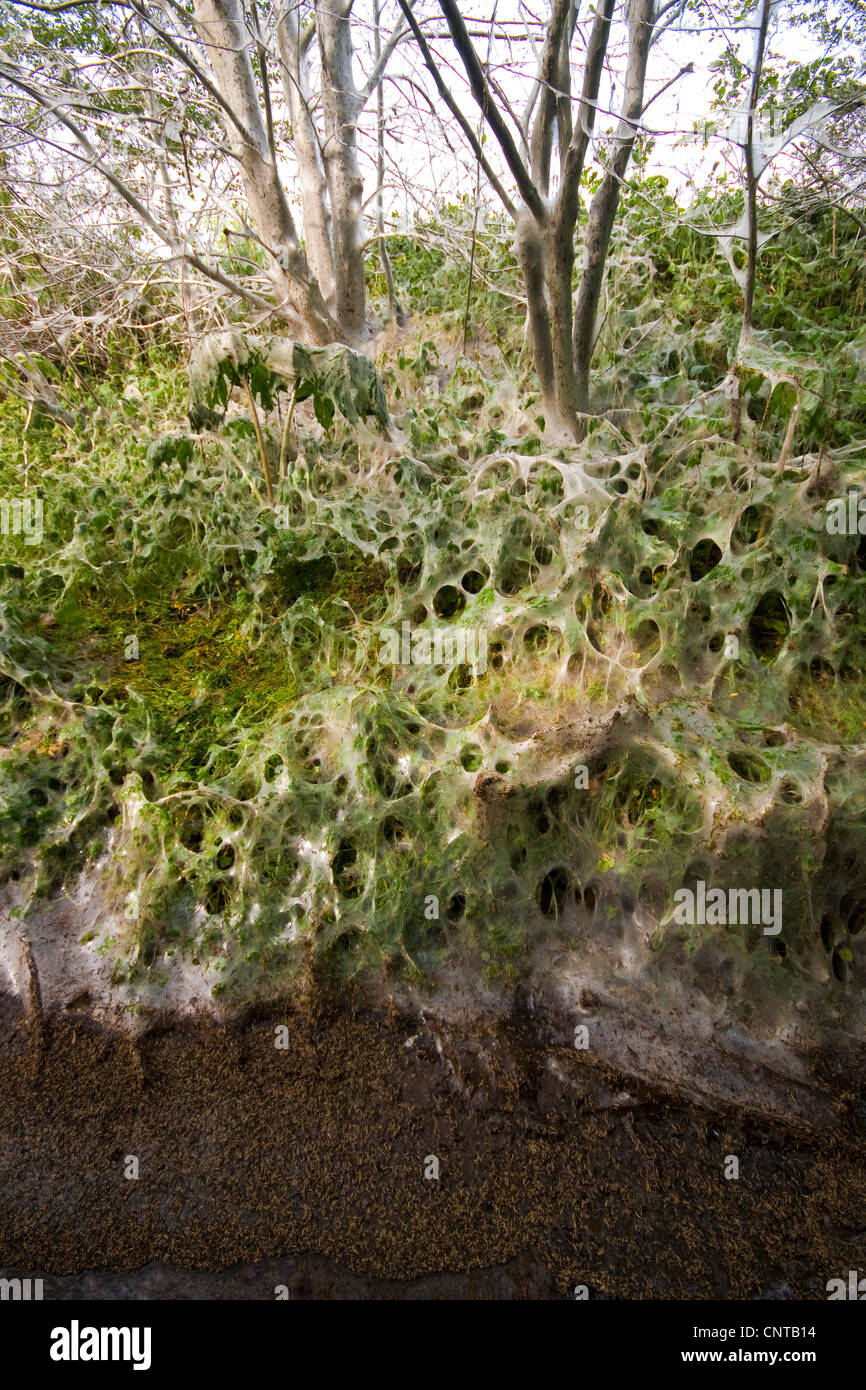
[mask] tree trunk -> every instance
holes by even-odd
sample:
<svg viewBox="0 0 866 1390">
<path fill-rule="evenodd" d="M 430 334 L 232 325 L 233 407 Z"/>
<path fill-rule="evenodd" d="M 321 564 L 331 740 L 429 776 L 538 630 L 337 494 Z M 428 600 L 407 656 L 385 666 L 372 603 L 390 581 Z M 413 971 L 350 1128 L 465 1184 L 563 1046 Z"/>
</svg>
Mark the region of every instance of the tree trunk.
<svg viewBox="0 0 866 1390">
<path fill-rule="evenodd" d="M 554 121 L 559 139 L 560 190 L 543 226 L 543 259 L 549 317 L 552 383 L 552 419 L 579 439 L 584 431 L 578 415 L 584 408 L 575 381 L 573 343 L 573 298 L 574 234 L 579 205 L 579 187 L 593 124 L 615 0 L 604 0 L 598 7 L 587 50 L 582 94 L 576 128 L 571 127 L 569 52 L 574 30 L 575 8 L 565 0 L 559 0 L 553 7 L 541 69 L 547 88 L 539 104 L 532 135 L 534 174 L 547 187 Z M 549 131 L 546 137 L 540 128 L 544 125 Z"/>
<path fill-rule="evenodd" d="M 383 82 L 381 76 L 376 86 L 377 177 L 376 200 L 376 218 L 380 258 L 386 285 L 390 318 L 399 323 L 402 318 L 402 312 L 396 300 L 392 269 L 384 229 L 384 213 L 383 190 L 385 175 L 385 119 Z M 374 61 L 378 67 L 381 57 L 380 0 L 373 0 L 374 50 Z"/>
<path fill-rule="evenodd" d="M 654 0 L 628 0 L 629 53 L 622 110 L 613 153 L 607 171 L 590 205 L 583 266 L 574 313 L 573 349 L 578 411 L 588 412 L 590 364 L 595 340 L 596 319 L 610 239 L 619 202 L 621 185 L 633 148 L 637 132 L 636 124 L 642 114 L 644 85 L 653 27 Z"/>
<path fill-rule="evenodd" d="M 574 247 L 573 228 L 564 228 L 558 218 L 552 218 L 546 230 L 546 269 L 550 313 L 554 384 L 558 414 L 578 440 L 582 437 L 581 426 L 576 416 L 583 407 L 579 399 L 575 379 L 572 340 L 573 307 L 572 300 L 572 273 L 574 261 Z"/>
<path fill-rule="evenodd" d="M 531 134 L 531 174 L 536 185 L 545 197 L 549 194 L 550 170 L 554 131 L 556 127 L 555 118 L 559 103 L 558 79 L 563 75 L 563 51 L 567 58 L 571 35 L 569 24 L 571 13 L 571 0 L 552 0 L 552 10 L 539 67 L 538 84 L 539 88 L 538 109 Z"/>
<path fill-rule="evenodd" d="M 335 290 L 334 262 L 328 193 L 318 136 L 312 116 L 308 48 L 313 33 L 302 33 L 295 0 L 284 0 L 277 30 L 284 96 L 291 115 L 294 149 L 297 161 L 303 213 L 304 235 L 308 262 L 326 301 L 333 309 Z"/>
<path fill-rule="evenodd" d="M 554 385 L 553 351 L 546 281 L 544 246 L 537 222 L 525 208 L 518 216 L 516 232 L 515 249 L 522 273 L 527 296 L 527 309 L 533 360 L 545 408 L 550 413 L 557 413 Z"/>
<path fill-rule="evenodd" d="M 363 246 L 361 232 L 361 211 L 363 184 L 357 158 L 356 124 L 362 103 L 354 84 L 352 69 L 353 50 L 348 6 L 344 0 L 317 0 L 316 20 L 323 74 L 323 103 L 325 122 L 324 163 L 331 205 L 337 318 L 346 337 L 356 341 L 362 336 L 365 320 L 365 291 Z"/>
<path fill-rule="evenodd" d="M 565 243 L 557 239 L 557 224 L 552 218 L 540 230 L 536 220 L 524 208 L 519 217 L 515 246 L 527 296 L 528 322 L 535 369 L 538 377 L 544 409 L 545 425 L 580 439 L 572 348 L 572 325 L 571 268 L 574 256 L 570 237 Z"/>
<path fill-rule="evenodd" d="M 194 0 L 194 22 L 212 67 L 219 93 L 236 119 L 225 118 L 226 136 L 241 169 L 247 201 L 259 234 L 269 256 L 271 277 L 278 295 L 288 301 L 315 343 L 326 344 L 339 337 L 338 328 L 324 301 L 320 288 L 311 273 L 300 243 L 262 115 L 249 49 L 250 39 L 240 0 Z"/>
<path fill-rule="evenodd" d="M 643 90 L 654 22 L 654 0 L 627 0 L 629 51 L 622 112 L 607 173 L 591 205 L 576 311 L 572 299 L 575 230 L 579 207 L 581 178 L 593 126 L 616 0 L 598 0 L 583 65 L 583 88 L 576 120 L 571 117 L 570 47 L 576 24 L 576 5 L 570 0 L 553 0 L 537 77 L 521 130 L 525 144 L 530 117 L 535 113 L 526 162 L 517 147 L 475 51 L 457 0 L 438 0 L 473 95 L 515 181 L 523 207 L 518 209 L 484 160 L 482 148 L 442 80 L 406 0 L 399 1 L 439 89 L 516 226 L 515 248 L 526 288 L 530 336 L 547 422 L 582 439 L 588 404 L 589 365 L 606 256 L 619 200 L 619 187 L 630 158 L 643 105 Z M 559 140 L 560 188 L 552 203 L 549 194 L 554 129 Z"/>
</svg>

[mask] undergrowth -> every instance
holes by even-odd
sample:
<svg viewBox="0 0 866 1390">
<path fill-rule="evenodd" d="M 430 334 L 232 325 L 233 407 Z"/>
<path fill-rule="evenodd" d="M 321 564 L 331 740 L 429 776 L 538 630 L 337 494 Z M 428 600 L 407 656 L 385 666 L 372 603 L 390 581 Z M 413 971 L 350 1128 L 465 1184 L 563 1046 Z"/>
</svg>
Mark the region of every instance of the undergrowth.
<svg viewBox="0 0 866 1390">
<path fill-rule="evenodd" d="M 393 421 L 346 417 L 350 398 L 296 390 L 268 365 L 279 342 L 234 335 L 228 386 L 190 404 L 186 363 L 156 351 L 81 392 L 74 431 L 6 399 L 0 405 L 0 492 L 43 500 L 44 539 L 2 536 L 0 851 L 22 911 L 99 871 L 107 885 L 101 946 L 116 954 L 116 980 L 162 979 L 178 952 L 203 967 L 215 992 L 244 993 L 302 980 L 311 969 L 340 980 L 365 970 L 425 977 L 456 952 L 489 974 L 518 975 L 538 934 L 555 932 L 572 906 L 588 932 L 597 912 L 643 908 L 657 927 L 651 945 L 664 950 L 679 884 L 775 882 L 784 863 L 787 914 L 781 951 L 746 927 L 730 929 L 761 967 L 806 974 L 822 959 L 845 981 L 866 898 L 858 847 L 866 802 L 864 540 L 826 530 L 826 500 L 866 486 L 861 439 L 866 397 L 858 321 L 864 283 L 860 247 L 823 218 L 801 219 L 764 253 L 756 348 L 740 374 L 749 421 L 735 441 L 721 385 L 738 335 L 738 291 L 697 229 L 672 225 L 664 181 L 648 180 L 627 199 L 613 248 L 595 382 L 603 412 L 581 449 L 550 448 L 523 353 L 512 298 L 519 285 L 498 230 L 487 239 L 473 311 L 491 330 L 459 353 L 466 275 L 444 266 L 433 235 L 393 245 L 397 289 L 411 306 L 435 285 L 437 314 L 383 347 L 378 363 Z M 412 661 L 437 632 L 471 637 L 470 649 Z M 786 458 L 781 445 L 796 402 L 799 422 Z"/>
</svg>

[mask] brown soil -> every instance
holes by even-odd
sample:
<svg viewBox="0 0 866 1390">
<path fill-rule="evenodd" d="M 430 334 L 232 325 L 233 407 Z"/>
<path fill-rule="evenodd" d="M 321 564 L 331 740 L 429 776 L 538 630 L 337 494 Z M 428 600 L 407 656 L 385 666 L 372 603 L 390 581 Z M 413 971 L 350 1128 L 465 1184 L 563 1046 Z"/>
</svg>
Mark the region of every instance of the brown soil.
<svg viewBox="0 0 866 1390">
<path fill-rule="evenodd" d="M 271 1297 L 278 1281 L 299 1296 L 559 1298 L 585 1283 L 592 1297 L 738 1298 L 825 1297 L 825 1282 L 856 1266 L 866 1247 L 866 1124 L 856 1092 L 828 1073 L 825 1084 L 838 1098 L 835 1121 L 816 1130 L 765 1125 L 738 1112 L 710 1113 L 608 1072 L 555 1040 L 529 1014 L 482 1026 L 477 1036 L 437 1035 L 424 1021 L 344 1002 L 341 1008 L 259 1015 L 228 1027 L 202 1023 L 147 1033 L 135 1041 L 98 1031 L 88 1017 L 46 1019 L 41 1033 L 28 1035 L 9 1012 L 0 1023 L 0 1266 L 60 1276 L 89 1270 L 130 1271 L 164 1261 L 177 1297 L 178 1270 L 212 1271 L 267 1262 L 209 1283 L 203 1274 L 190 1275 L 186 1297 Z M 124 1178 L 124 1158 L 134 1153 L 141 1164 L 137 1181 Z M 289 1051 L 274 1047 L 274 1026 L 286 1022 Z M 439 1181 L 423 1177 L 428 1154 L 440 1159 Z M 739 1180 L 724 1179 L 728 1154 L 739 1156 Z"/>
</svg>

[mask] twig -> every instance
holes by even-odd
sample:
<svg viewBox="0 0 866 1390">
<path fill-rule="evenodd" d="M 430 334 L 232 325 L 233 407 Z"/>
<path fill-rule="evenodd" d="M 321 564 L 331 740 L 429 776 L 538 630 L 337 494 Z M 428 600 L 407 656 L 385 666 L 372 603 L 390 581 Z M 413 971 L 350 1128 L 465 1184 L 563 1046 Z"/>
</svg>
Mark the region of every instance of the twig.
<svg viewBox="0 0 866 1390">
<path fill-rule="evenodd" d="M 297 380 L 292 391 L 290 404 L 282 434 L 278 475 L 280 480 L 284 479 L 290 429 L 297 397 Z"/>
<path fill-rule="evenodd" d="M 781 475 L 787 462 L 791 447 L 800 411 L 801 398 L 799 394 L 790 415 L 782 448 L 776 468 L 776 477 Z"/>
<path fill-rule="evenodd" d="M 243 382 L 251 411 L 261 459 L 269 505 L 273 510 L 274 504 L 274 497 L 264 438 L 254 400 L 248 382 Z"/>
</svg>

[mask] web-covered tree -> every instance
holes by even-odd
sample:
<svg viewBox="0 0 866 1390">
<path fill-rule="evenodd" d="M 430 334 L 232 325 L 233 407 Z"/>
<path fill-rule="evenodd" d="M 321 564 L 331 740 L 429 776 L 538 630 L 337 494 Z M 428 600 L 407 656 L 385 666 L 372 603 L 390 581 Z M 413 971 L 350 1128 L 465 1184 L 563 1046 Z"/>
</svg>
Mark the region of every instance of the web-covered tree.
<svg viewBox="0 0 866 1390">
<path fill-rule="evenodd" d="M 653 40 L 677 17 L 681 1 L 627 0 L 621 9 L 627 32 L 627 50 L 617 126 L 603 153 L 604 174 L 590 204 L 583 239 L 584 259 L 576 295 L 572 285 L 581 181 L 590 149 L 617 5 L 616 0 L 601 0 L 586 27 L 580 96 L 575 101 L 572 89 L 572 53 L 578 28 L 578 7 L 574 0 L 552 0 L 537 74 L 523 118 L 518 121 L 491 82 L 454 0 L 440 0 L 440 6 L 473 96 L 517 186 L 518 202 L 512 201 L 447 84 L 407 0 L 399 0 L 439 92 L 459 124 L 486 175 L 515 224 L 517 250 L 525 285 L 534 361 L 549 423 L 579 438 L 584 434 L 590 403 L 590 368 L 607 252 L 619 202 L 622 183 L 640 128 L 648 61 Z M 559 161 L 554 192 L 554 147 Z"/>
<path fill-rule="evenodd" d="M 62 150 L 65 163 L 96 172 L 172 257 L 215 285 L 287 320 L 299 335 L 318 344 L 359 341 L 365 328 L 364 253 L 367 230 L 356 134 L 359 120 L 406 28 L 401 19 L 369 57 L 365 79 L 357 86 L 351 2 L 280 0 L 260 16 L 255 0 L 193 0 L 189 7 L 172 1 L 126 0 L 104 6 L 76 0 L 42 4 L 23 1 L 3 21 L 0 76 L 11 121 L 26 132 L 39 171 L 49 168 Z M 217 218 L 225 225 L 227 209 L 242 229 L 264 292 L 224 266 L 224 258 L 205 234 Z M 286 181 L 286 153 L 296 158 L 303 227 L 297 227 Z M 154 199 L 150 175 L 158 169 L 162 196 Z M 244 191 L 241 204 L 231 188 L 234 170 Z"/>
</svg>

